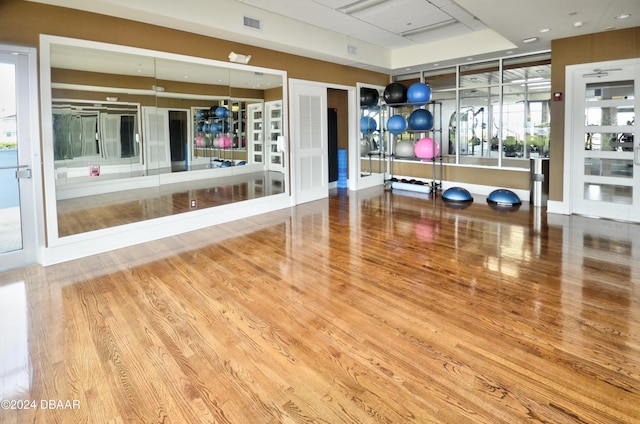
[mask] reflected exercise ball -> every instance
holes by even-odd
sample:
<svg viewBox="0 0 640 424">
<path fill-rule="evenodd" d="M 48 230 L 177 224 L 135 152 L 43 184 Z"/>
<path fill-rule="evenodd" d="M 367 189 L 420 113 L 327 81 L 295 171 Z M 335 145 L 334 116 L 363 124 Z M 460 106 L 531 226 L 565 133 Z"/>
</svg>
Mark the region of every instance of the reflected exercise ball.
<svg viewBox="0 0 640 424">
<path fill-rule="evenodd" d="M 370 153 L 371 149 L 371 143 L 366 139 L 361 139 L 360 142 L 360 154 L 362 155 L 366 155 Z"/>
<path fill-rule="evenodd" d="M 407 88 L 404 84 L 395 82 L 386 86 L 383 95 L 384 100 L 387 104 L 392 106 L 396 104 L 406 103 L 407 99 Z"/>
<path fill-rule="evenodd" d="M 375 106 L 378 104 L 379 96 L 378 90 L 371 88 L 365 87 L 360 88 L 360 105 L 362 108 Z"/>
<path fill-rule="evenodd" d="M 407 90 L 407 98 L 408 102 L 414 104 L 419 105 L 423 105 L 427 103 L 431 100 L 431 88 L 426 84 L 420 82 L 416 82 L 410 86 Z"/>
<path fill-rule="evenodd" d="M 369 134 L 377 130 L 377 124 L 374 118 L 365 116 L 363 116 L 360 120 L 360 129 L 361 133 L 365 134 Z"/>
<path fill-rule="evenodd" d="M 231 138 L 227 136 L 222 136 L 218 138 L 218 146 L 221 148 L 230 148 L 232 143 Z"/>
<path fill-rule="evenodd" d="M 414 152 L 416 157 L 423 159 L 432 159 L 439 156 L 439 146 L 437 142 L 431 138 L 427 137 L 421 139 L 416 143 Z"/>
<path fill-rule="evenodd" d="M 407 122 L 405 118 L 401 115 L 392 115 L 387 121 L 387 129 L 393 134 L 400 134 L 407 130 Z"/>
<path fill-rule="evenodd" d="M 218 106 L 215 110 L 215 116 L 219 118 L 225 118 L 229 116 L 229 111 L 226 107 L 220 106 Z"/>
<path fill-rule="evenodd" d="M 409 128 L 413 130 L 420 131 L 427 131 L 433 129 L 433 116 L 429 110 L 423 109 L 416 109 L 410 114 L 408 121 Z"/>
</svg>

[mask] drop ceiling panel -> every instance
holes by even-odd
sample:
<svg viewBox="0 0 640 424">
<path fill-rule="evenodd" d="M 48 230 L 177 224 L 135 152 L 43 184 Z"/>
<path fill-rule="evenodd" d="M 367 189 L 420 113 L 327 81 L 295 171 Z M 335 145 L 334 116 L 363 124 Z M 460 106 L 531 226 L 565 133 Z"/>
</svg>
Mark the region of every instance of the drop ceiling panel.
<svg viewBox="0 0 640 424">
<path fill-rule="evenodd" d="M 449 15 L 424 0 L 397 0 L 395 1 L 382 3 L 355 13 L 352 15 L 364 21 L 396 34 L 415 29 L 440 23 L 452 19 Z"/>
</svg>

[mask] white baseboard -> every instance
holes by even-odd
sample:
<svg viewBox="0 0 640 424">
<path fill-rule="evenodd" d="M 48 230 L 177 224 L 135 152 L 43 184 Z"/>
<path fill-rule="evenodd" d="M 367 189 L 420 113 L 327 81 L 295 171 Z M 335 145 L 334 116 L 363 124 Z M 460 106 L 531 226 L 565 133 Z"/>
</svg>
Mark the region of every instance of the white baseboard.
<svg viewBox="0 0 640 424">
<path fill-rule="evenodd" d="M 567 215 L 567 214 L 564 210 L 564 203 L 562 202 L 549 200 L 547 203 L 547 213 L 552 214 L 560 214 Z"/>
</svg>

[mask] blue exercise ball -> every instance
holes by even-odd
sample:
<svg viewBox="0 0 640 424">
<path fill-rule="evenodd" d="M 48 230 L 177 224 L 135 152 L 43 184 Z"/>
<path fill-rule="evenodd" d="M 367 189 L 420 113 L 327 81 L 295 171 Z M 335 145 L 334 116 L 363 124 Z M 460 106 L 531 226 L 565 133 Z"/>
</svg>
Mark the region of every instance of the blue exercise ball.
<svg viewBox="0 0 640 424">
<path fill-rule="evenodd" d="M 226 107 L 220 106 L 218 106 L 215 110 L 215 116 L 219 118 L 225 118 L 229 116 L 229 111 Z"/>
<path fill-rule="evenodd" d="M 408 121 L 409 128 L 412 130 L 421 131 L 427 131 L 433 129 L 433 116 L 429 110 L 423 109 L 416 109 L 410 114 Z"/>
<path fill-rule="evenodd" d="M 405 118 L 401 115 L 392 115 L 387 121 L 387 129 L 393 134 L 401 134 L 407 130 L 407 122 Z"/>
<path fill-rule="evenodd" d="M 377 123 L 374 118 L 365 116 L 363 116 L 360 120 L 360 129 L 361 133 L 366 134 L 372 133 L 373 132 L 377 130 Z"/>
<path fill-rule="evenodd" d="M 492 205 L 500 207 L 508 208 L 513 207 L 519 207 L 522 202 L 518 196 L 512 191 L 507 189 L 498 189 L 491 192 L 487 198 L 487 202 Z"/>
<path fill-rule="evenodd" d="M 383 95 L 383 97 L 386 103 L 387 104 L 393 107 L 398 104 L 407 103 L 407 88 L 404 84 L 395 82 L 390 84 L 386 86 Z"/>
<path fill-rule="evenodd" d="M 210 127 L 211 129 L 211 133 L 217 134 L 221 133 L 225 133 L 229 132 L 230 124 L 226 121 L 221 121 L 217 122 L 211 123 Z"/>
<path fill-rule="evenodd" d="M 408 102 L 414 104 L 419 105 L 423 105 L 431 101 L 431 88 L 426 84 L 420 82 L 416 82 L 410 86 L 407 90 L 407 98 Z"/>
<path fill-rule="evenodd" d="M 461 187 L 451 187 L 443 192 L 442 196 L 443 200 L 453 202 L 473 202 L 473 198 L 469 191 Z"/>
</svg>

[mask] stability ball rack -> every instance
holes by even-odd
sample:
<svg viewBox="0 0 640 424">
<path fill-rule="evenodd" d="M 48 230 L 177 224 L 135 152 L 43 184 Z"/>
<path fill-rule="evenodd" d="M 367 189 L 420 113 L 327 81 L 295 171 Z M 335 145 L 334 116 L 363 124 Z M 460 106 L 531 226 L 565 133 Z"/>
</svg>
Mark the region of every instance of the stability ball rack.
<svg viewBox="0 0 640 424">
<path fill-rule="evenodd" d="M 442 102 L 430 101 L 424 104 L 424 108 L 428 106 L 433 116 L 434 125 L 432 129 L 428 130 L 414 130 L 408 129 L 406 132 L 414 134 L 420 134 L 431 133 L 433 139 L 439 146 L 439 154 L 429 159 L 421 161 L 424 162 L 430 161 L 432 165 L 432 173 L 431 188 L 430 192 L 437 194 L 442 188 L 443 163 L 442 152 Z M 389 155 L 389 182 L 392 189 L 394 185 L 402 187 L 402 189 L 412 190 L 413 183 L 405 184 L 398 184 L 397 180 L 394 176 L 394 162 L 396 158 L 395 150 L 395 146 L 397 135 L 389 133 L 390 144 L 392 148 Z M 396 108 L 403 106 L 414 107 L 415 109 L 422 108 L 422 105 L 418 105 L 413 103 L 404 103 L 402 104 L 393 104 L 392 107 Z M 415 185 L 415 191 L 424 191 L 424 186 Z M 439 165 L 439 176 L 436 167 L 437 161 Z"/>
</svg>

